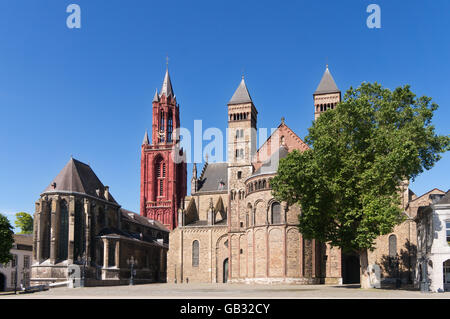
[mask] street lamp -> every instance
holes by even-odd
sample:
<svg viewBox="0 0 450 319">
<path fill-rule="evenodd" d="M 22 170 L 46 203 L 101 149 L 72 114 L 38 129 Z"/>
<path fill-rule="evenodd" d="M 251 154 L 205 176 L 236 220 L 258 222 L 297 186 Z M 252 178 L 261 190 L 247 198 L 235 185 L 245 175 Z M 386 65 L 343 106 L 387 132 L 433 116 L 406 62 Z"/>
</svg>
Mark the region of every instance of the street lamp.
<svg viewBox="0 0 450 319">
<path fill-rule="evenodd" d="M 26 290 L 26 289 L 28 286 L 28 280 L 26 279 L 26 275 L 28 272 L 28 271 L 24 265 L 22 272 L 22 290 Z"/>
<path fill-rule="evenodd" d="M 86 268 L 89 264 L 90 266 L 91 258 L 92 257 L 86 256 L 86 252 L 84 252 L 82 257 L 80 256 L 77 257 L 77 259 L 78 263 L 82 265 L 82 276 L 80 284 L 81 287 L 85 287 L 86 272 Z"/>
<path fill-rule="evenodd" d="M 134 266 L 138 264 L 134 257 L 132 255 L 130 259 L 127 259 L 127 264 L 130 265 L 131 270 L 130 279 L 130 285 L 134 285 L 134 277 L 135 273 Z"/>
<path fill-rule="evenodd" d="M 15 265 L 14 282 L 14 292 L 16 295 L 17 291 L 17 287 L 18 271 L 18 260 L 17 255 L 14 255 Z"/>
</svg>

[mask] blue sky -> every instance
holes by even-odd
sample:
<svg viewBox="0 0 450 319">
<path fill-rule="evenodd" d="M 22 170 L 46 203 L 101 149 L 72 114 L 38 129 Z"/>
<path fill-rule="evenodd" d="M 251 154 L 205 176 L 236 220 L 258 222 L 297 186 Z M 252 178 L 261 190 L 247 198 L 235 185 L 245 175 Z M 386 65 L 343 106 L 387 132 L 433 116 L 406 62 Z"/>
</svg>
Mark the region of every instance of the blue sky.
<svg viewBox="0 0 450 319">
<path fill-rule="evenodd" d="M 72 156 L 90 165 L 122 206 L 138 213 L 139 201 L 140 147 L 145 130 L 151 127 L 151 103 L 155 88 L 160 89 L 164 75 L 166 54 L 170 57 L 170 72 L 175 93 L 180 104 L 182 126 L 192 130 L 194 120 L 201 119 L 204 127 L 226 128 L 226 105 L 239 83 L 243 71 L 251 95 L 258 110 L 258 127 L 276 127 L 284 115 L 287 124 L 301 137 L 305 136 L 313 118 L 313 93 L 319 82 L 327 62 L 339 88 L 343 91 L 364 81 L 376 81 L 390 89 L 409 83 L 416 94 L 430 96 L 440 107 L 433 121 L 438 134 L 449 134 L 450 102 L 449 78 L 450 74 L 450 44 L 448 40 L 450 4 L 449 0 L 421 1 L 311 1 L 206 1 L 40 0 L 0 0 L 0 213 L 34 212 L 34 202 Z M 450 154 L 445 154 L 433 169 L 420 175 L 410 187 L 420 195 L 435 186 L 444 190 L 450 189 Z M 66 25 L 66 6 L 76 2 L 81 8 L 82 29 L 68 29 Z M 368 29 L 366 7 L 373 2 L 381 7 L 381 29 Z"/>
</svg>

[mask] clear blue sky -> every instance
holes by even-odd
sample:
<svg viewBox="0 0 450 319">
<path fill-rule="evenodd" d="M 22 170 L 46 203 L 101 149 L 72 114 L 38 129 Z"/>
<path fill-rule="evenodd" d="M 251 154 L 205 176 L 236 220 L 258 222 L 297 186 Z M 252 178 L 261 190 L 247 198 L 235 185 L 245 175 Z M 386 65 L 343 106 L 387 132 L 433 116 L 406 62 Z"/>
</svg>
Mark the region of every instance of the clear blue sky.
<svg viewBox="0 0 450 319">
<path fill-rule="evenodd" d="M 160 89 L 165 69 L 165 56 L 169 54 L 171 78 L 181 109 L 181 126 L 192 129 L 194 119 L 203 119 L 203 127 L 226 128 L 226 104 L 239 83 L 243 69 L 250 93 L 259 112 L 258 127 L 276 127 L 283 115 L 290 127 L 301 137 L 305 136 L 313 118 L 313 94 L 328 62 L 338 87 L 343 91 L 364 81 L 376 81 L 390 89 L 409 83 L 416 94 L 429 96 L 440 105 L 434 121 L 438 134 L 449 134 L 450 104 L 450 40 L 450 0 L 390 1 L 330 1 L 206 1 L 40 0 L 0 0 L 0 213 L 34 212 L 34 201 L 64 166 L 71 156 L 90 165 L 122 206 L 138 213 L 139 203 L 140 146 L 146 129 L 151 127 L 151 103 L 155 88 Z M 445 190 L 450 189 L 450 154 L 445 154 L 443 159 L 430 171 L 424 173 L 410 186 L 415 193 L 421 194 L 435 187 Z M 66 8 L 71 2 L 81 6 L 82 28 L 78 30 L 66 28 Z M 368 29 L 366 8 L 371 2 L 381 6 L 381 29 Z"/>
</svg>

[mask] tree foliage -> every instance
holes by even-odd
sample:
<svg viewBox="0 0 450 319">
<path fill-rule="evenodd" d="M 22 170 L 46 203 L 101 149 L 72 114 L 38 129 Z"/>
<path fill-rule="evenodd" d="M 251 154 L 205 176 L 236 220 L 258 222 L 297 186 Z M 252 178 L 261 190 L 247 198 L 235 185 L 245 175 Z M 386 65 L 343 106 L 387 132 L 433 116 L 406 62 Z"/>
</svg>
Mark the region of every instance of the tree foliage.
<svg viewBox="0 0 450 319">
<path fill-rule="evenodd" d="M 20 213 L 16 213 L 16 217 L 15 226 L 21 229 L 22 230 L 18 233 L 21 234 L 32 234 L 33 230 L 33 219 L 31 215 L 25 212 L 18 212 Z"/>
<path fill-rule="evenodd" d="M 14 241 L 13 234 L 13 228 L 10 223 L 6 216 L 0 214 L 0 263 L 5 264 L 9 262 L 12 258 L 10 251 L 12 249 Z"/>
<path fill-rule="evenodd" d="M 271 183 L 275 197 L 290 204 L 299 203 L 302 210 L 299 220 L 299 228 L 305 238 L 316 239 L 347 250 L 361 251 L 373 248 L 374 241 L 378 236 L 391 232 L 394 226 L 404 220 L 400 205 L 399 186 L 403 180 L 412 180 L 423 171 L 431 168 L 441 158 L 440 154 L 449 149 L 450 137 L 436 135 L 431 120 L 438 106 L 425 96 L 418 98 L 411 92 L 409 86 L 400 87 L 392 91 L 376 83 L 364 83 L 357 89 L 350 88 L 336 108 L 323 113 L 313 124 L 305 140 L 312 148 L 304 152 L 294 151 L 280 161 L 277 175 Z"/>
</svg>

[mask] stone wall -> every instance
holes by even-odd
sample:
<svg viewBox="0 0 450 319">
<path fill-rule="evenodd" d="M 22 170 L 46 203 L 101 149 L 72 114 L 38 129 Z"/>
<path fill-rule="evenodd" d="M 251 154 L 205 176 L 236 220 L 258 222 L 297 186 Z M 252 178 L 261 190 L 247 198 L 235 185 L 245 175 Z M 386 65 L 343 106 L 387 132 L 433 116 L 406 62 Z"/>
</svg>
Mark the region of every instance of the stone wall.
<svg viewBox="0 0 450 319">
<path fill-rule="evenodd" d="M 204 282 L 209 283 L 222 282 L 223 274 L 222 270 L 224 259 L 228 257 L 228 250 L 226 242 L 228 238 L 227 233 L 227 226 L 189 226 L 179 227 L 171 232 L 169 241 L 170 245 L 167 262 L 167 283 L 185 283 Z M 194 241 L 198 241 L 199 245 L 199 259 L 198 266 L 193 266 L 192 249 Z"/>
</svg>

